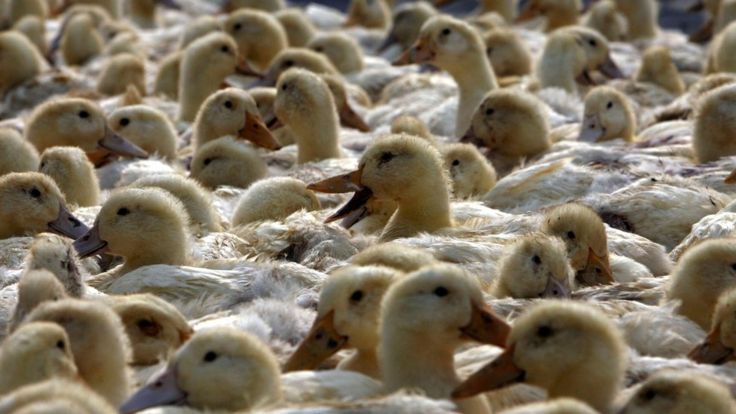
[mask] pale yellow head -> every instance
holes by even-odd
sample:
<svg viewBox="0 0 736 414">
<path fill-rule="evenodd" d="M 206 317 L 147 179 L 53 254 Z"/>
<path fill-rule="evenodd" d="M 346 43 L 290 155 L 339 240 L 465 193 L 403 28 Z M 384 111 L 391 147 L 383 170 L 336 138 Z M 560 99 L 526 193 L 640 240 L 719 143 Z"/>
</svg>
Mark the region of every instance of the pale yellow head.
<svg viewBox="0 0 736 414">
<path fill-rule="evenodd" d="M 341 73 L 345 74 L 359 71 L 363 69 L 363 54 L 361 49 L 356 40 L 345 34 L 337 32 L 333 33 L 328 33 L 320 34 L 312 38 L 308 44 L 307 47 L 319 53 L 324 54 Z M 376 2 L 381 0 L 372 0 Z"/>
<path fill-rule="evenodd" d="M 20 133 L 12 129 L 6 128 L 0 128 L 0 176 L 13 172 L 18 172 L 37 171 L 39 164 L 39 156 L 38 152 L 34 146 L 22 137 Z"/>
<path fill-rule="evenodd" d="M 0 96 L 4 96 L 9 91 L 13 88 L 20 85 L 26 81 L 32 79 L 41 72 L 43 65 L 40 54 L 31 41 L 21 33 L 16 31 L 7 31 L 0 34 Z"/>
<path fill-rule="evenodd" d="M 441 148 L 445 166 L 449 173 L 452 182 L 454 198 L 463 199 L 480 196 L 485 194 L 496 184 L 496 172 L 494 168 L 484 155 L 480 153 L 477 147 L 471 144 L 456 143 L 446 145 Z"/>
<path fill-rule="evenodd" d="M 241 56 L 254 63 L 257 68 L 265 69 L 280 51 L 289 46 L 286 32 L 276 18 L 268 13 L 255 10 L 239 9 L 228 16 L 223 25 L 225 32 L 231 35 L 237 44 Z"/>
<path fill-rule="evenodd" d="M 306 184 L 299 180 L 288 177 L 271 177 L 256 182 L 246 191 L 238 202 L 232 221 L 233 226 L 243 225 L 257 221 L 270 220 L 281 220 L 300 210 L 312 211 L 320 209 L 320 204 L 315 194 L 306 188 Z"/>
<path fill-rule="evenodd" d="M 600 86 L 589 91 L 585 98 L 584 114 L 578 140 L 586 142 L 597 142 L 615 139 L 622 139 L 628 142 L 633 141 L 637 125 L 636 117 L 632 104 L 627 96 L 612 87 Z"/>
<path fill-rule="evenodd" d="M 219 186 L 224 185 L 246 188 L 251 184 L 266 175 L 267 171 L 265 163 L 256 150 L 237 141 L 232 137 L 227 136 L 207 143 L 197 149 L 191 164 L 191 177 L 207 188 L 213 189 Z"/>
<path fill-rule="evenodd" d="M 46 149 L 41 155 L 39 171 L 54 180 L 69 204 L 83 207 L 99 205 L 99 182 L 93 166 L 83 151 L 79 147 L 63 146 L 54 146 Z"/>
<path fill-rule="evenodd" d="M 109 126 L 114 132 L 135 144 L 150 154 L 159 156 L 171 160 L 176 159 L 178 140 L 177 133 L 173 124 L 163 112 L 151 106 L 145 105 L 132 105 L 119 108 L 112 112 L 109 117 Z"/>
</svg>

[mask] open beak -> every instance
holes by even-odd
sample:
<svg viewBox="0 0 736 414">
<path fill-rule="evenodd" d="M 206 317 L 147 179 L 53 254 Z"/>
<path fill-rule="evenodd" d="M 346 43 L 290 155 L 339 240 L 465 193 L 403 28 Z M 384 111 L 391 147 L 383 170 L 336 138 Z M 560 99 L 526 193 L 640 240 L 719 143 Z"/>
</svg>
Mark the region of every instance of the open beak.
<svg viewBox="0 0 736 414">
<path fill-rule="evenodd" d="M 552 298 L 570 298 L 571 294 L 571 290 L 566 284 L 551 276 L 549 276 L 547 284 L 545 289 L 541 295 L 541 297 Z"/>
<path fill-rule="evenodd" d="M 482 343 L 503 347 L 506 343 L 511 328 L 503 319 L 498 316 L 485 304 L 481 305 L 472 304 L 472 312 L 470 322 L 460 330 L 464 336 Z"/>
<path fill-rule="evenodd" d="M 181 5 L 176 2 L 175 0 L 157 0 L 160 5 L 170 9 L 176 10 L 180 10 L 182 9 Z"/>
<path fill-rule="evenodd" d="M 275 115 L 273 115 L 266 123 L 266 125 L 270 131 L 272 131 L 276 130 L 285 126 L 285 124 Z"/>
<path fill-rule="evenodd" d="M 118 155 L 139 158 L 144 158 L 148 157 L 148 153 L 133 143 L 118 135 L 107 126 L 105 128 L 105 135 L 98 143 L 99 147 Z"/>
<path fill-rule="evenodd" d="M 732 184 L 736 183 L 736 170 L 733 170 L 724 180 L 724 182 L 727 184 Z"/>
<path fill-rule="evenodd" d="M 87 226 L 71 214 L 68 210 L 65 205 L 60 203 L 58 217 L 53 221 L 48 223 L 48 230 L 57 234 L 65 236 L 72 239 L 76 239 L 86 233 L 88 230 Z"/>
<path fill-rule="evenodd" d="M 252 68 L 245 58 L 240 58 L 237 66 L 236 67 L 236 73 L 244 76 L 255 77 L 260 79 L 264 78 L 264 74 L 261 73 Z"/>
<path fill-rule="evenodd" d="M 591 143 L 597 142 L 605 133 L 605 129 L 603 127 L 597 114 L 591 115 L 586 115 L 583 120 L 581 127 L 580 133 L 578 137 L 578 141 L 586 142 Z"/>
<path fill-rule="evenodd" d="M 239 137 L 248 140 L 261 147 L 272 150 L 277 150 L 281 148 L 281 146 L 278 141 L 274 138 L 269 129 L 259 115 L 253 114 L 246 112 L 245 117 L 245 125 L 239 132 Z"/>
<path fill-rule="evenodd" d="M 452 398 L 457 399 L 468 398 L 484 392 L 497 389 L 513 383 L 522 382 L 525 378 L 525 372 L 514 364 L 514 352 L 515 346 L 511 345 L 505 351 L 489 364 L 479 370 L 468 378 L 452 392 Z"/>
<path fill-rule="evenodd" d="M 429 63 L 434 59 L 435 55 L 433 49 L 430 45 L 430 41 L 423 36 L 416 41 L 414 45 L 402 53 L 393 63 L 394 66 L 399 66 L 413 64 Z"/>
<path fill-rule="evenodd" d="M 349 103 L 345 99 L 345 104 L 340 108 L 339 115 L 341 123 L 345 126 L 353 128 L 358 130 L 362 132 L 370 132 L 371 130 L 364 120 L 353 110 Z"/>
<path fill-rule="evenodd" d="M 107 250 L 107 242 L 101 239 L 99 232 L 99 227 L 96 223 L 93 227 L 82 236 L 76 239 L 73 245 L 80 258 L 88 257 L 100 253 L 105 253 Z"/>
<path fill-rule="evenodd" d="M 315 320 L 313 325 L 308 334 L 286 363 L 284 367 L 284 372 L 288 372 L 302 370 L 314 370 L 318 368 L 321 363 L 344 347 L 347 342 L 348 337 L 339 334 L 334 326 L 334 309 L 322 317 Z"/>
<path fill-rule="evenodd" d="M 578 272 L 576 278 L 586 285 L 591 286 L 606 284 L 611 284 L 615 282 L 607 255 L 598 255 L 590 248 L 585 268 Z"/>
<path fill-rule="evenodd" d="M 588 71 L 584 69 L 575 79 L 577 83 L 587 86 L 596 86 L 597 84 Z"/>
<path fill-rule="evenodd" d="M 718 327 L 708 334 L 708 335 L 702 343 L 697 346 L 688 354 L 688 358 L 698 363 L 720 365 L 734 359 L 734 350 L 725 346 L 720 339 L 720 327 Z"/>
<path fill-rule="evenodd" d="M 360 183 L 360 179 L 362 174 L 362 170 L 357 170 L 350 173 L 326 179 L 322 181 L 308 185 L 307 189 L 314 191 L 328 193 L 336 193 L 355 192 L 354 196 L 343 206 L 326 219 L 326 224 L 353 215 L 355 211 L 363 209 L 373 194 L 371 190 Z"/>
<path fill-rule="evenodd" d="M 187 394 L 177 385 L 177 376 L 175 368 L 169 367 L 164 373 L 157 377 L 147 385 L 139 390 L 120 406 L 119 411 L 120 414 L 132 414 L 143 410 L 147 408 L 168 405 L 180 405 L 186 402 Z"/>
<path fill-rule="evenodd" d="M 621 79 L 625 77 L 618 66 L 612 58 L 610 54 L 608 54 L 605 60 L 598 68 L 604 75 L 611 79 Z"/>
</svg>

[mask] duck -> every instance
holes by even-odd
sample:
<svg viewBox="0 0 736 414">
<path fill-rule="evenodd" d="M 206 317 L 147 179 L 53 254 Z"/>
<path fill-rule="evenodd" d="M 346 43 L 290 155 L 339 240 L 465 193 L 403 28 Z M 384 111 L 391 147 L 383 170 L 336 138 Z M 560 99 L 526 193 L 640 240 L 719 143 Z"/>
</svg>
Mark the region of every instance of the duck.
<svg viewBox="0 0 736 414">
<path fill-rule="evenodd" d="M 145 177 L 140 178 L 132 183 L 129 187 L 142 188 L 159 188 L 168 192 L 177 198 L 182 203 L 186 210 L 190 220 L 193 233 L 199 237 L 201 237 L 211 232 L 219 232 L 223 230 L 219 214 L 212 204 L 212 196 L 209 191 L 196 182 L 195 180 L 174 174 L 158 174 L 153 176 Z"/>
<path fill-rule="evenodd" d="M 377 266 L 345 266 L 333 272 L 323 284 L 315 320 L 310 330 L 284 366 L 285 372 L 318 368 L 323 361 L 342 349 L 355 349 L 351 356 L 341 361 L 337 368 L 358 372 L 379 380 L 381 376 L 376 352 L 379 341 L 379 320 L 382 298 L 391 284 L 400 277 L 400 273 L 393 269 Z"/>
<path fill-rule="evenodd" d="M 585 107 L 578 140 L 585 142 L 598 142 L 616 139 L 622 139 L 626 142 L 634 142 L 637 126 L 637 122 L 632 103 L 626 95 L 609 86 L 597 86 L 586 94 L 584 103 Z"/>
<path fill-rule="evenodd" d="M 361 98 L 363 103 L 370 102 L 370 98 L 365 93 L 365 91 L 358 87 L 349 88 L 350 86 L 339 75 L 322 73 L 318 76 L 326 83 L 333 97 L 340 122 L 342 126 L 356 129 L 362 132 L 370 132 L 371 128 L 366 122 L 355 110 L 350 102 L 349 96 L 355 96 L 356 94 Z M 348 93 L 353 91 L 353 95 Z"/>
<path fill-rule="evenodd" d="M 276 56 L 289 45 L 286 32 L 277 19 L 267 12 L 257 10 L 239 9 L 230 14 L 223 25 L 226 33 L 232 36 L 238 46 L 239 54 L 252 63 L 256 69 L 265 70 Z"/>
<path fill-rule="evenodd" d="M 246 192 L 239 199 L 231 220 L 232 227 L 243 226 L 254 222 L 270 220 L 276 221 L 284 219 L 293 213 L 300 210 L 313 211 L 320 210 L 321 206 L 319 200 L 313 192 L 307 189 L 307 185 L 303 181 L 289 177 L 270 177 L 256 182 L 248 188 Z"/>
<path fill-rule="evenodd" d="M 659 6 L 656 1 L 652 0 L 637 1 L 635 0 L 615 0 L 616 6 L 619 12 L 624 15 L 628 23 L 628 30 L 626 40 L 630 41 L 644 39 L 650 39 L 656 37 L 659 31 L 658 24 L 658 16 Z"/>
<path fill-rule="evenodd" d="M 567 258 L 566 246 L 559 238 L 547 236 L 542 234 L 532 234 L 521 238 L 508 247 L 498 266 L 499 270 L 492 288 L 492 295 L 497 298 L 535 298 L 540 297 L 563 298 L 569 298 L 575 287 L 575 274 Z"/>
<path fill-rule="evenodd" d="M 537 17 L 544 17 L 545 21 L 544 26 L 544 31 L 550 33 L 561 27 L 576 25 L 580 16 L 580 12 L 582 9 L 582 4 L 581 0 L 531 0 L 519 13 L 516 19 L 517 23 L 527 21 Z"/>
<path fill-rule="evenodd" d="M 112 405 L 117 406 L 122 403 L 129 393 L 130 381 L 128 370 L 126 366 L 129 359 L 129 342 L 119 318 L 110 308 L 101 303 L 76 299 L 63 299 L 58 301 L 42 303 L 25 318 L 29 322 L 53 322 L 63 327 L 70 339 L 70 346 L 79 375 L 89 387 L 102 396 Z"/>
<path fill-rule="evenodd" d="M 26 141 L 18 131 L 10 128 L 0 128 L 0 176 L 13 172 L 19 172 L 36 171 L 40 163 L 40 158 L 38 152 L 33 145 Z"/>
<path fill-rule="evenodd" d="M 495 75 L 501 78 L 508 77 L 519 77 L 529 75 L 532 70 L 532 56 L 527 47 L 517 33 L 508 28 L 496 28 L 486 32 L 483 36 L 486 54 L 493 68 Z"/>
<path fill-rule="evenodd" d="M 247 188 L 254 182 L 266 176 L 267 172 L 266 164 L 255 149 L 244 145 L 231 136 L 225 136 L 205 144 L 196 151 L 191 163 L 190 177 L 197 181 L 206 188 L 211 189 L 227 185 L 242 188 Z"/>
<path fill-rule="evenodd" d="M 301 9 L 295 8 L 287 8 L 278 11 L 274 14 L 286 32 L 288 40 L 289 46 L 293 48 L 300 48 L 305 47 L 311 38 L 317 34 L 317 30 L 309 19 Z"/>
<path fill-rule="evenodd" d="M 11 23 L 16 23 L 26 16 L 35 16 L 45 20 L 49 15 L 49 8 L 47 2 L 43 0 L 14 0 L 7 2 L 6 9 L 7 17 Z"/>
<path fill-rule="evenodd" d="M 229 10 L 248 9 L 254 9 L 269 12 L 277 12 L 283 9 L 285 9 L 286 5 L 284 0 L 226 0 L 224 8 Z"/>
<path fill-rule="evenodd" d="M 401 115 L 393 120 L 391 123 L 391 127 L 390 132 L 393 134 L 406 134 L 415 136 L 427 140 L 431 145 L 438 148 L 440 147 L 435 138 L 429 130 L 426 124 L 416 117 L 409 115 Z"/>
<path fill-rule="evenodd" d="M 626 33 L 629 31 L 628 22 L 625 16 L 619 12 L 616 4 L 614 0 L 599 1 L 593 4 L 584 18 L 582 24 L 596 30 L 612 42 L 617 41 L 624 41 L 626 37 Z"/>
<path fill-rule="evenodd" d="M 60 14 L 64 12 L 69 8 L 78 7 L 78 5 L 92 5 L 102 9 L 106 13 L 113 19 L 116 20 L 120 19 L 122 15 L 122 2 L 119 0 L 69 0 L 63 2 L 60 7 L 55 10 L 53 14 Z"/>
<path fill-rule="evenodd" d="M 445 167 L 449 172 L 452 183 L 452 192 L 454 197 L 458 199 L 464 199 L 482 196 L 488 192 L 495 185 L 497 176 L 496 172 L 492 165 L 474 145 L 466 143 L 454 143 L 443 146 L 440 150 L 444 160 Z"/>
<path fill-rule="evenodd" d="M 654 84 L 663 88 L 675 96 L 681 96 L 686 90 L 685 84 L 677 68 L 673 62 L 671 54 L 668 48 L 661 46 L 651 46 L 643 52 L 641 65 L 634 77 L 637 82 L 646 82 Z"/>
<path fill-rule="evenodd" d="M 127 8 L 126 13 L 129 19 L 138 27 L 146 29 L 152 29 L 159 26 L 157 10 L 159 6 L 162 6 L 170 9 L 177 10 L 182 7 L 174 0 L 133 0 L 127 2 Z"/>
<path fill-rule="evenodd" d="M 391 392 L 403 388 L 414 388 L 422 390 L 428 397 L 439 399 L 449 399 L 453 389 L 461 383 L 453 366 L 454 350 L 470 339 L 492 345 L 503 346 L 509 333 L 510 328 L 503 319 L 494 314 L 483 301 L 479 284 L 476 279 L 455 266 L 447 264 L 438 264 L 415 271 L 393 282 L 383 298 L 382 307 L 379 354 L 379 360 L 385 390 Z M 490 412 L 487 402 L 482 396 L 464 400 L 453 399 L 460 411 L 465 413 Z"/>
<path fill-rule="evenodd" d="M 174 125 L 164 112 L 152 106 L 144 104 L 136 104 L 118 108 L 111 112 L 108 118 L 108 125 L 113 132 L 139 147 L 148 154 L 161 157 L 172 162 L 177 156 L 178 136 Z"/>
<path fill-rule="evenodd" d="M 714 312 L 718 298 L 724 292 L 733 287 L 732 276 L 736 270 L 732 268 L 732 264 L 736 262 L 736 245 L 730 239 L 710 239 L 690 248 L 681 257 L 673 271 L 666 294 L 666 300 L 671 301 L 675 300 L 680 301 L 680 306 L 676 308 L 677 313 L 685 316 L 697 323 L 704 330 L 710 329 Z"/>
<path fill-rule="evenodd" d="M 28 314 L 42 303 L 49 301 L 54 301 L 67 297 L 64 287 L 54 274 L 46 270 L 43 269 L 39 270 L 33 270 L 26 272 L 22 275 L 17 287 L 18 294 L 17 298 L 17 302 L 11 318 L 8 324 L 8 332 L 12 333 Z"/>
<path fill-rule="evenodd" d="M 108 300 L 111 308 L 120 318 L 130 341 L 132 357 L 131 364 L 139 366 L 156 364 L 161 360 L 166 358 L 188 340 L 195 333 L 182 314 L 171 304 L 165 300 L 151 294 L 135 294 L 131 295 L 110 296 Z"/>
<path fill-rule="evenodd" d="M 343 25 L 344 27 L 357 26 L 362 26 L 367 28 L 380 29 L 386 29 L 390 22 L 390 9 L 385 0 L 351 0 L 346 16 L 346 19 Z"/>
<path fill-rule="evenodd" d="M 736 359 L 733 352 L 736 348 L 736 341 L 734 337 L 734 311 L 736 307 L 736 290 L 730 289 L 719 296 L 714 310 L 710 330 L 702 342 L 693 348 L 688 354 L 688 358 L 700 364 L 723 364 Z"/>
<path fill-rule="evenodd" d="M 394 11 L 391 26 L 385 39 L 378 49 L 379 53 L 385 51 L 392 45 L 396 44 L 403 50 L 409 49 L 417 40 L 423 24 L 431 17 L 438 13 L 436 10 L 429 2 L 409 2 L 397 6 Z"/>
<path fill-rule="evenodd" d="M 513 22 L 517 11 L 517 0 L 481 0 L 478 7 L 475 12 L 476 15 L 482 15 L 495 12 L 502 17 L 506 21 L 510 23 Z M 456 0 L 434 0 L 435 7 L 441 7 L 449 4 Z"/>
<path fill-rule="evenodd" d="M 418 39 L 415 44 L 393 63 L 397 65 L 413 63 L 431 63 L 450 73 L 459 86 L 459 100 L 455 133 L 459 137 L 465 133 L 470 125 L 473 113 L 488 92 L 498 88 L 496 77 L 485 53 L 485 48 L 482 39 L 475 29 L 466 23 L 448 16 L 433 16 L 423 25 Z"/>
<path fill-rule="evenodd" d="M 157 96 L 161 96 L 170 100 L 178 101 L 178 92 L 181 60 L 184 53 L 181 51 L 175 51 L 166 56 L 159 62 L 152 95 Z"/>
<path fill-rule="evenodd" d="M 328 221 L 336 220 L 359 211 L 372 196 L 378 199 L 390 199 L 397 203 L 398 207 L 381 233 L 379 240 L 388 241 L 398 238 L 412 236 L 422 232 L 432 232 L 452 227 L 449 197 L 449 179 L 438 151 L 423 139 L 406 135 L 387 135 L 378 138 L 366 149 L 360 160 L 358 170 L 309 185 L 308 189 L 325 192 L 355 192 L 353 198 L 343 207 L 331 216 Z"/>
<path fill-rule="evenodd" d="M 66 201 L 71 205 L 82 207 L 95 206 L 99 204 L 100 195 L 99 182 L 92 164 L 88 159 L 85 153 L 78 147 L 54 146 L 45 149 L 41 155 L 39 171 L 53 179 L 63 194 Z"/>
<path fill-rule="evenodd" d="M 562 300 L 544 300 L 524 312 L 514 322 L 503 353 L 490 363 L 473 374 L 451 393 L 455 399 L 471 397 L 481 392 L 520 382 L 538 386 L 547 390 L 549 398 L 569 397 L 577 399 L 602 412 L 609 410 L 623 381 L 627 363 L 625 342 L 613 322 L 601 311 L 589 305 Z"/>
<path fill-rule="evenodd" d="M 28 15 L 17 21 L 12 27 L 12 30 L 18 31 L 28 38 L 37 49 L 42 56 L 47 54 L 48 48 L 46 41 L 46 34 L 45 21 L 40 17 L 32 15 Z"/>
<path fill-rule="evenodd" d="M 48 322 L 35 322 L 25 324 L 4 340 L 0 352 L 0 366 L 4 374 L 0 380 L 0 395 L 6 395 L 24 386 L 55 378 L 74 380 L 77 375 L 77 369 L 71 352 L 69 339 L 64 329 L 56 324 Z"/>
<path fill-rule="evenodd" d="M 32 235 L 45 231 L 53 232 L 72 238 L 76 238 L 87 231 L 87 227 L 69 212 L 62 194 L 55 182 L 49 177 L 43 174 L 35 172 L 26 172 L 22 173 L 10 173 L 0 177 L 0 198 L 3 202 L 0 208 L 0 239 L 16 236 Z"/>
<path fill-rule="evenodd" d="M 294 68 L 302 68 L 317 74 L 334 74 L 339 75 L 340 73 L 325 55 L 306 48 L 298 48 L 290 47 L 281 51 L 272 61 L 266 73 L 261 80 L 254 83 L 251 87 L 264 87 L 275 86 L 277 82 L 285 71 Z"/>
<path fill-rule="evenodd" d="M 10 90 L 39 75 L 44 68 L 43 59 L 38 51 L 27 37 L 17 31 L 11 30 L 0 33 L 0 60 L 2 62 L 0 73 L 0 97 L 7 95 Z"/>
<path fill-rule="evenodd" d="M 49 51 L 49 56 L 53 56 L 56 51 L 58 43 L 65 64 L 71 66 L 83 66 L 92 59 L 102 54 L 104 47 L 104 41 L 98 29 L 99 25 L 109 16 L 102 9 L 97 10 L 89 8 L 79 8 L 77 6 L 67 14 L 64 20 L 57 36 L 61 36 L 58 42 L 52 41 Z"/>
<path fill-rule="evenodd" d="M 53 233 L 39 233 L 34 238 L 30 246 L 23 271 L 45 270 L 50 272 L 57 278 L 64 288 L 66 296 L 77 298 L 85 296 L 90 288 L 85 285 L 83 278 L 87 263 L 82 263 L 73 246 L 73 240 Z"/>
<path fill-rule="evenodd" d="M 30 412 L 34 413 L 41 412 L 63 412 L 68 411 L 81 413 L 112 414 L 118 413 L 110 403 L 82 383 L 73 379 L 52 379 L 23 387 L 0 399 L 0 408 L 3 412 L 12 413 Z"/>
<path fill-rule="evenodd" d="M 736 147 L 731 143 L 730 136 L 727 132 L 730 128 L 731 118 L 729 117 L 730 109 L 736 100 L 736 87 L 727 84 L 709 92 L 699 100 L 695 112 L 693 122 L 692 147 L 694 154 L 695 161 L 702 163 L 713 161 L 725 156 L 736 154 Z M 714 121 L 723 127 L 713 129 Z"/>
<path fill-rule="evenodd" d="M 322 54 L 326 55 L 338 71 L 343 74 L 348 74 L 358 72 L 362 70 L 364 66 L 363 61 L 363 54 L 356 40 L 343 33 L 331 33 L 319 34 L 312 38 L 307 45 L 308 48 Z"/>
<path fill-rule="evenodd" d="M 35 108 L 26 122 L 25 138 L 41 151 L 54 146 L 76 146 L 89 154 L 101 149 L 111 153 L 126 156 L 143 158 L 149 155 L 136 145 L 114 133 L 109 127 L 103 111 L 95 102 L 80 98 L 59 98 L 47 102 Z"/>
<path fill-rule="evenodd" d="M 132 85 L 142 94 L 146 95 L 145 78 L 145 71 L 144 60 L 138 56 L 130 53 L 121 53 L 110 57 L 103 68 L 99 76 L 97 86 L 97 91 L 105 95 L 119 95 L 125 92 L 129 84 Z"/>
<path fill-rule="evenodd" d="M 421 249 L 394 242 L 387 242 L 370 246 L 350 258 L 350 263 L 357 266 L 371 266 L 388 267 L 406 273 L 415 271 L 425 266 L 435 264 L 439 262 L 431 253 Z"/>
<path fill-rule="evenodd" d="M 194 19 L 188 24 L 185 27 L 180 37 L 178 51 L 182 52 L 193 42 L 213 32 L 218 32 L 223 30 L 221 23 L 218 19 L 213 16 L 207 15 L 203 15 Z"/>
</svg>

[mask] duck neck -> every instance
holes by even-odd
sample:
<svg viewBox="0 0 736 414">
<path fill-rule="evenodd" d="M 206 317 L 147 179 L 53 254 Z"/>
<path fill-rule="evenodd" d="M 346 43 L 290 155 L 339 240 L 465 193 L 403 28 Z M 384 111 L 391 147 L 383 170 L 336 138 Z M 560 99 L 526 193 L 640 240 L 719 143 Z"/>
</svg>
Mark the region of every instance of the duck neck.
<svg viewBox="0 0 736 414">
<path fill-rule="evenodd" d="M 189 264 L 187 252 L 187 237 L 183 228 L 175 234 L 160 237 L 153 246 L 149 246 L 145 248 L 140 248 L 133 252 L 125 256 L 125 263 L 120 272 L 123 274 L 143 266 L 161 264 L 177 266 L 181 266 Z"/>
<path fill-rule="evenodd" d="M 375 348 L 368 348 L 366 349 L 357 349 L 355 353 L 341 362 L 338 366 L 339 369 L 352 371 L 361 373 L 376 379 L 380 380 L 381 376 L 377 354 Z"/>
<path fill-rule="evenodd" d="M 410 237 L 422 232 L 430 232 L 453 226 L 450 214 L 450 204 L 447 186 L 442 175 L 438 174 L 441 178 L 428 184 L 420 191 L 408 192 L 397 200 L 398 208 L 387 224 L 381 236 L 382 242 L 402 237 Z"/>
<path fill-rule="evenodd" d="M 180 109 L 179 119 L 183 121 L 190 122 L 194 121 L 198 111 L 203 102 L 212 94 L 216 92 L 226 77 L 234 72 L 234 68 L 225 68 L 209 65 L 210 62 L 198 62 L 193 59 L 188 59 L 185 54 L 181 64 L 181 72 L 179 81 Z"/>
<path fill-rule="evenodd" d="M 575 45 L 567 43 L 565 44 L 560 44 L 556 47 L 550 47 L 546 48 L 538 64 L 536 74 L 542 88 L 553 87 L 559 87 L 574 95 L 578 93 L 577 84 L 574 77 L 584 69 L 581 65 L 577 65 L 576 62 L 583 62 L 583 57 L 579 55 L 582 53 Z"/>
<path fill-rule="evenodd" d="M 475 111 L 486 94 L 490 91 L 498 87 L 494 73 L 485 53 L 481 48 L 474 48 L 461 59 L 459 59 L 451 65 L 446 65 L 445 70 L 450 73 L 458 85 L 459 93 L 459 99 L 455 134 L 459 137 L 463 136 L 469 127 Z"/>
<path fill-rule="evenodd" d="M 332 158 L 340 158 L 340 150 L 338 144 L 338 124 L 337 115 L 333 108 L 329 107 L 316 108 L 309 116 L 295 120 L 289 125 L 294 133 L 298 147 L 298 164 L 322 160 Z"/>
</svg>

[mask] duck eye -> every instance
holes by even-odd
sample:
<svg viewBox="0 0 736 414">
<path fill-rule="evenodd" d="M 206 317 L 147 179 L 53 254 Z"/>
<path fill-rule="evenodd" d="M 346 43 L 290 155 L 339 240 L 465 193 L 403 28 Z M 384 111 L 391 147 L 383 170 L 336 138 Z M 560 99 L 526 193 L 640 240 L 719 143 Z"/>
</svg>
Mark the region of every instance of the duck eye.
<svg viewBox="0 0 736 414">
<path fill-rule="evenodd" d="M 56 344 L 56 347 L 61 350 L 65 350 L 65 342 L 62 340 L 58 340 Z"/>
<path fill-rule="evenodd" d="M 34 198 L 40 198 L 41 196 L 41 191 L 34 187 L 29 192 L 30 196 Z"/>
<path fill-rule="evenodd" d="M 454 161 L 453 159 L 452 166 L 456 166 L 460 165 L 460 161 L 456 159 Z"/>
<path fill-rule="evenodd" d="M 553 329 L 546 325 L 542 325 L 544 326 L 540 326 L 537 330 L 537 336 L 541 337 L 542 338 L 547 338 L 553 335 L 554 333 Z"/>
<path fill-rule="evenodd" d="M 124 208 L 120 208 L 117 212 L 117 215 L 120 216 L 125 216 L 129 214 L 130 212 L 128 208 L 122 207 Z"/>
<path fill-rule="evenodd" d="M 46 164 L 45 162 L 41 162 L 40 166 L 40 170 L 43 170 L 45 168 Z"/>
<path fill-rule="evenodd" d="M 611 101 L 610 100 L 607 104 L 607 109 L 611 109 L 613 106 L 613 102 Z"/>
<path fill-rule="evenodd" d="M 292 60 L 288 60 L 283 63 L 284 68 L 285 67 L 290 67 L 294 65 L 294 62 Z"/>
<path fill-rule="evenodd" d="M 131 121 L 127 118 L 122 118 L 119 122 L 120 126 L 124 127 L 128 125 L 130 122 Z"/>
<path fill-rule="evenodd" d="M 229 53 L 230 51 L 229 47 L 227 46 L 222 46 L 220 50 L 221 50 L 221 52 L 225 53 Z"/>
<path fill-rule="evenodd" d="M 205 158 L 203 162 L 204 166 L 208 166 L 212 161 L 212 159 L 210 158 Z"/>
<path fill-rule="evenodd" d="M 449 28 L 445 28 L 441 31 L 441 35 L 444 36 L 448 36 L 450 33 L 451 32 Z"/>
<path fill-rule="evenodd" d="M 228 109 L 232 109 L 233 108 L 233 104 L 230 100 L 224 102 L 224 106 Z"/>
<path fill-rule="evenodd" d="M 493 51 L 493 48 L 489 47 L 487 48 L 486 49 L 486 53 L 487 55 L 491 55 Z"/>
<path fill-rule="evenodd" d="M 731 265 L 732 270 L 736 271 L 736 263 L 735 263 Z"/>
<path fill-rule="evenodd" d="M 78 115 L 81 118 L 88 118 L 90 116 L 89 112 L 83 110 L 79 112 Z"/>
<path fill-rule="evenodd" d="M 494 114 L 495 110 L 492 108 L 487 108 L 485 111 L 485 115 L 488 116 L 490 116 Z"/>
<path fill-rule="evenodd" d="M 542 262 L 541 258 L 537 255 L 535 255 L 532 257 L 532 261 L 536 264 L 538 265 L 542 263 Z"/>
<path fill-rule="evenodd" d="M 363 291 L 361 290 L 355 290 L 350 297 L 350 300 L 354 302 L 360 302 L 362 299 L 364 295 Z"/>
<path fill-rule="evenodd" d="M 233 26 L 233 30 L 236 31 L 240 30 L 242 28 L 242 24 L 241 23 L 237 23 Z"/>
<path fill-rule="evenodd" d="M 314 50 L 318 52 L 322 52 L 323 51 L 323 47 L 319 46 L 315 47 Z"/>
<path fill-rule="evenodd" d="M 204 355 L 203 360 L 205 362 L 212 362 L 217 359 L 218 355 L 214 352 L 213 351 L 209 351 Z"/>
<path fill-rule="evenodd" d="M 588 43 L 593 47 L 597 47 L 597 43 L 595 39 L 590 39 Z"/>
<path fill-rule="evenodd" d="M 577 237 L 573 231 L 568 231 L 567 234 L 568 239 L 573 240 Z"/>
<path fill-rule="evenodd" d="M 283 91 L 286 91 L 288 89 L 288 85 L 287 84 L 283 84 L 281 87 L 282 92 Z"/>
<path fill-rule="evenodd" d="M 392 160 L 395 156 L 396 155 L 390 152 L 383 152 L 380 157 L 379 160 L 379 165 L 382 164 L 386 163 Z"/>
<path fill-rule="evenodd" d="M 642 395 L 642 399 L 646 401 L 650 401 L 654 399 L 657 395 L 657 393 L 655 390 L 651 389 L 647 389 L 640 395 Z"/>
<path fill-rule="evenodd" d="M 443 297 L 448 295 L 449 293 L 448 289 L 442 286 L 438 286 L 433 292 L 433 294 L 439 297 Z"/>
</svg>

